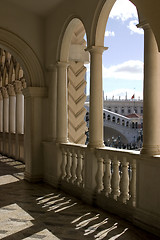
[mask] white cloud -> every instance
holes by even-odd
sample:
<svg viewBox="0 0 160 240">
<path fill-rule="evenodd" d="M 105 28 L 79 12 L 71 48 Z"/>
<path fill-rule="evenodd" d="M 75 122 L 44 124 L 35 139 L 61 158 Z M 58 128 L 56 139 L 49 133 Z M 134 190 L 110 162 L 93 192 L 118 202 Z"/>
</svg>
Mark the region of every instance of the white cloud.
<svg viewBox="0 0 160 240">
<path fill-rule="evenodd" d="M 137 18 L 137 11 L 135 6 L 128 0 L 117 0 L 112 9 L 110 13 L 110 17 L 115 19 L 125 21 L 131 18 Z"/>
<path fill-rule="evenodd" d="M 114 99 L 119 99 L 120 96 L 121 99 L 125 99 L 126 97 L 126 92 L 127 94 L 127 99 L 132 99 L 130 98 L 134 95 L 132 94 L 135 94 L 135 99 L 143 99 L 143 92 L 137 91 L 132 89 L 123 88 L 119 89 L 116 89 L 112 91 L 106 93 L 106 91 L 104 95 L 105 95 L 105 100 L 107 95 L 107 99 L 112 99 L 114 95 Z"/>
<path fill-rule="evenodd" d="M 138 22 L 137 20 L 133 20 L 131 21 L 130 21 L 128 26 L 126 26 L 130 29 L 131 33 L 131 34 L 136 33 L 140 34 L 144 34 L 144 33 L 143 29 L 139 28 L 137 28 L 136 24 L 137 26 Z"/>
<path fill-rule="evenodd" d="M 114 37 L 115 36 L 115 32 L 113 31 L 106 31 L 105 33 L 105 37 L 110 37 L 108 36 Z"/>
<path fill-rule="evenodd" d="M 107 68 L 103 66 L 103 78 L 110 78 L 126 80 L 143 80 L 143 62 L 142 62 L 138 60 L 131 60 L 124 62 L 120 64 L 111 66 L 108 68 Z"/>
</svg>

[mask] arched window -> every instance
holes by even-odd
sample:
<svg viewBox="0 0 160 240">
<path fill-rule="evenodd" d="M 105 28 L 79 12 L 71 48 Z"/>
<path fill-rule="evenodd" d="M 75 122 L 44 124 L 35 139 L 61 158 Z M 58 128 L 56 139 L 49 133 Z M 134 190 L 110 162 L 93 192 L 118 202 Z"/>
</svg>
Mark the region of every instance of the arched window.
<svg viewBox="0 0 160 240">
<path fill-rule="evenodd" d="M 108 115 L 107 118 L 108 121 L 112 120 L 111 119 L 110 115 Z"/>
<path fill-rule="evenodd" d="M 105 121 L 106 117 L 106 113 L 103 113 L 103 118 Z"/>
<path fill-rule="evenodd" d="M 115 116 L 112 117 L 112 122 L 116 123 L 115 122 Z"/>
<path fill-rule="evenodd" d="M 125 122 L 126 121 L 122 120 L 122 126 L 125 126 Z"/>
<path fill-rule="evenodd" d="M 117 124 L 120 124 L 120 118 L 117 118 Z"/>
<path fill-rule="evenodd" d="M 126 125 L 126 127 L 129 127 L 129 122 L 127 120 Z"/>
</svg>

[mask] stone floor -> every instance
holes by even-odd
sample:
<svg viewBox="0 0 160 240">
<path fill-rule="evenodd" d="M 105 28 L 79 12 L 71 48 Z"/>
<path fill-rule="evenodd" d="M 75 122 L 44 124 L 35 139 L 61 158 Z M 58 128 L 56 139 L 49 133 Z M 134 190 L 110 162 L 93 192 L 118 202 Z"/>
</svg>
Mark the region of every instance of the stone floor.
<svg viewBox="0 0 160 240">
<path fill-rule="evenodd" d="M 102 239 L 119 240 L 158 240 L 158 238 L 133 226 L 129 223 L 122 220 L 97 208 L 93 208 L 70 196 L 45 184 L 31 184 L 23 180 L 24 165 L 21 163 L 6 157 L 0 156 L 0 239 L 9 240 L 18 240 L 22 239 L 27 240 L 34 240 L 38 239 L 49 240 L 84 240 L 93 239 L 98 240 Z"/>
</svg>

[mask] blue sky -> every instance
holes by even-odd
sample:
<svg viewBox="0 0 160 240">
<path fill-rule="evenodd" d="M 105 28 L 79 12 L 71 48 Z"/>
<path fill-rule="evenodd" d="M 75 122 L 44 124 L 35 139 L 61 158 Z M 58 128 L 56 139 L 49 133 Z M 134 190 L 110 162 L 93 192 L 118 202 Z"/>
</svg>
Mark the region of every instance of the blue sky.
<svg viewBox="0 0 160 240">
<path fill-rule="evenodd" d="M 129 100 L 134 93 L 136 98 L 142 99 L 143 95 L 143 48 L 144 50 L 143 41 L 144 41 L 143 30 L 136 27 L 136 25 L 138 22 L 137 12 L 135 6 L 127 0 L 117 0 L 111 11 L 107 24 L 104 42 L 104 46 L 109 47 L 103 54 L 103 84 L 104 94 L 109 100 L 114 96 L 117 100 L 120 96 L 124 100 L 126 93 Z M 88 90 L 89 92 L 89 85 Z"/>
</svg>

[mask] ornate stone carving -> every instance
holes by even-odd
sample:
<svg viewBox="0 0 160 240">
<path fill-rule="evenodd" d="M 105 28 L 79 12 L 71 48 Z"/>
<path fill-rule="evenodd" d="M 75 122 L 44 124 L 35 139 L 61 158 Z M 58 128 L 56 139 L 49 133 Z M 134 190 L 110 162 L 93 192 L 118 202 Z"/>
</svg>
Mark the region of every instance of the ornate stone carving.
<svg viewBox="0 0 160 240">
<path fill-rule="evenodd" d="M 22 82 L 20 80 L 16 80 L 14 83 L 14 87 L 16 95 L 17 94 L 21 94 L 22 92 Z"/>
<path fill-rule="evenodd" d="M 8 84 L 7 87 L 9 97 L 10 96 L 15 96 L 15 92 L 14 87 L 12 84 Z"/>
<path fill-rule="evenodd" d="M 1 90 L 0 91 L 0 100 L 4 99 L 3 98 Z"/>
<path fill-rule="evenodd" d="M 3 98 L 8 98 L 8 92 L 6 87 L 2 87 L 1 89 Z"/>
<path fill-rule="evenodd" d="M 25 88 L 27 87 L 26 80 L 24 78 L 20 81 L 22 82 L 22 87 Z"/>
</svg>

